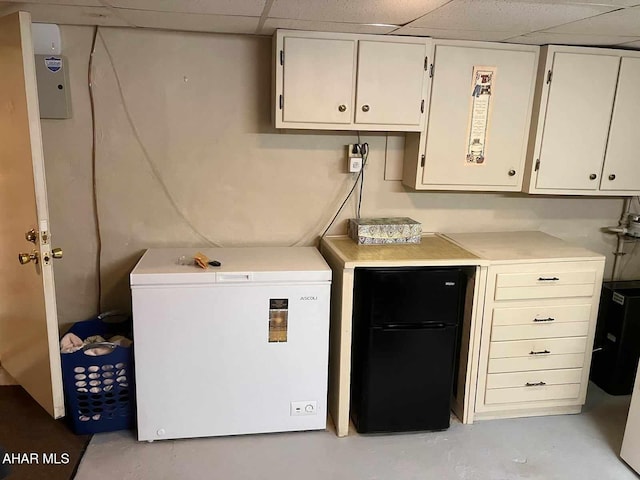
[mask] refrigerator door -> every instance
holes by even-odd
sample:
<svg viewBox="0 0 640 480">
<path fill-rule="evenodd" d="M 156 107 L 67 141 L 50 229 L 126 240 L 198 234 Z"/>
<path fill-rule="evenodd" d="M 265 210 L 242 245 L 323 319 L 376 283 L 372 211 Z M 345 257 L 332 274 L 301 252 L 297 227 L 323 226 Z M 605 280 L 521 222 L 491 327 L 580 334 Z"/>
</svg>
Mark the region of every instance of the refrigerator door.
<svg viewBox="0 0 640 480">
<path fill-rule="evenodd" d="M 457 327 L 434 324 L 431 328 L 389 328 L 377 327 L 370 330 L 370 348 L 368 361 L 364 366 L 362 380 L 359 413 L 355 419 L 358 431 L 365 433 L 402 431 L 439 430 L 448 428 L 450 421 L 450 397 L 452 389 Z"/>
<path fill-rule="evenodd" d="M 370 310 L 370 316 L 365 313 L 365 317 L 370 319 L 371 325 L 381 326 L 391 324 L 416 324 L 434 322 L 456 325 L 459 321 L 465 278 L 461 271 L 455 268 L 443 269 L 424 267 L 416 268 L 369 268 L 356 271 L 356 291 L 358 295 L 355 301 L 368 303 L 362 307 Z"/>
</svg>

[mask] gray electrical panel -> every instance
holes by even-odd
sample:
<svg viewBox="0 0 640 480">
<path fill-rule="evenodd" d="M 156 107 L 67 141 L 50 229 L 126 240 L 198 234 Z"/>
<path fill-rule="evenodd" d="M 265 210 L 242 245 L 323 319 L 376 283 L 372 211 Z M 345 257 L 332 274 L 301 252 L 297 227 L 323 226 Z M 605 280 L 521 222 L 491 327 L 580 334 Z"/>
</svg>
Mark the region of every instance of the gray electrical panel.
<svg viewBox="0 0 640 480">
<path fill-rule="evenodd" d="M 38 93 L 40 112 L 40 118 L 49 119 L 66 119 L 71 118 L 71 102 L 70 95 L 68 65 L 65 57 L 53 55 L 35 55 L 36 72 Z"/>
</svg>

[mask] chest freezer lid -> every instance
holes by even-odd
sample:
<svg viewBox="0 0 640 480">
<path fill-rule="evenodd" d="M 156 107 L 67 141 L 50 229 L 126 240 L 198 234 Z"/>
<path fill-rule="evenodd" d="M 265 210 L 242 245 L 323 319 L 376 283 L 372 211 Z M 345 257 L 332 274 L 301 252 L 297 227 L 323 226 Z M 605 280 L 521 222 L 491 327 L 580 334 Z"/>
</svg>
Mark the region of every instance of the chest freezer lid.
<svg viewBox="0 0 640 480">
<path fill-rule="evenodd" d="M 240 248 L 153 248 L 147 250 L 133 270 L 130 276 L 130 286 L 194 284 L 220 284 L 308 282 L 331 282 L 331 270 L 317 249 L 313 247 L 242 247 Z M 193 265 L 181 265 L 178 260 L 182 257 L 192 258 L 197 252 L 202 252 L 212 260 L 221 261 L 221 267 L 210 267 L 205 270 Z"/>
</svg>

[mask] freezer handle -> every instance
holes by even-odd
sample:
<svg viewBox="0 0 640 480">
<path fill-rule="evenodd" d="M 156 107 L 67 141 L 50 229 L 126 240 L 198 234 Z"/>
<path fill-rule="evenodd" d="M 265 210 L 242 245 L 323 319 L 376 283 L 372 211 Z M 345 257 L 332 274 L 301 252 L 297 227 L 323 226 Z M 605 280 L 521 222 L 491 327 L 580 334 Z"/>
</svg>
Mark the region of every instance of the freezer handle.
<svg viewBox="0 0 640 480">
<path fill-rule="evenodd" d="M 220 273 L 220 272 L 216 274 L 216 282 L 231 282 L 235 283 L 242 282 L 249 282 L 253 280 L 253 276 L 251 272 L 245 273 L 241 273 L 237 272 L 231 273 Z"/>
</svg>

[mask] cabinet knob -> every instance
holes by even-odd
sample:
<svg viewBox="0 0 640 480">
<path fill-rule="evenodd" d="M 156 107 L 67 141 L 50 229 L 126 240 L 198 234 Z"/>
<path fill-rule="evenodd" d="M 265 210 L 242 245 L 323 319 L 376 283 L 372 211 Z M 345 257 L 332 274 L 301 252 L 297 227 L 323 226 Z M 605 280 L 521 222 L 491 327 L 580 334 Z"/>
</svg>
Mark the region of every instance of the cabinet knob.
<svg viewBox="0 0 640 480">
<path fill-rule="evenodd" d="M 615 180 L 616 176 L 615 174 L 610 174 L 608 177 L 608 179 L 612 181 Z"/>
<path fill-rule="evenodd" d="M 364 112 L 368 112 L 370 110 L 370 106 L 366 104 L 362 106 L 362 111 Z"/>
<path fill-rule="evenodd" d="M 508 175 L 510 176 L 514 176 L 516 175 L 516 171 L 512 169 L 508 171 Z"/>
<path fill-rule="evenodd" d="M 597 175 L 595 174 L 591 174 L 590 176 L 589 174 L 589 179 L 591 180 L 595 180 L 597 177 Z"/>
<path fill-rule="evenodd" d="M 345 112 L 347 109 L 346 105 L 342 104 L 338 106 L 339 113 L 340 112 Z"/>
</svg>

